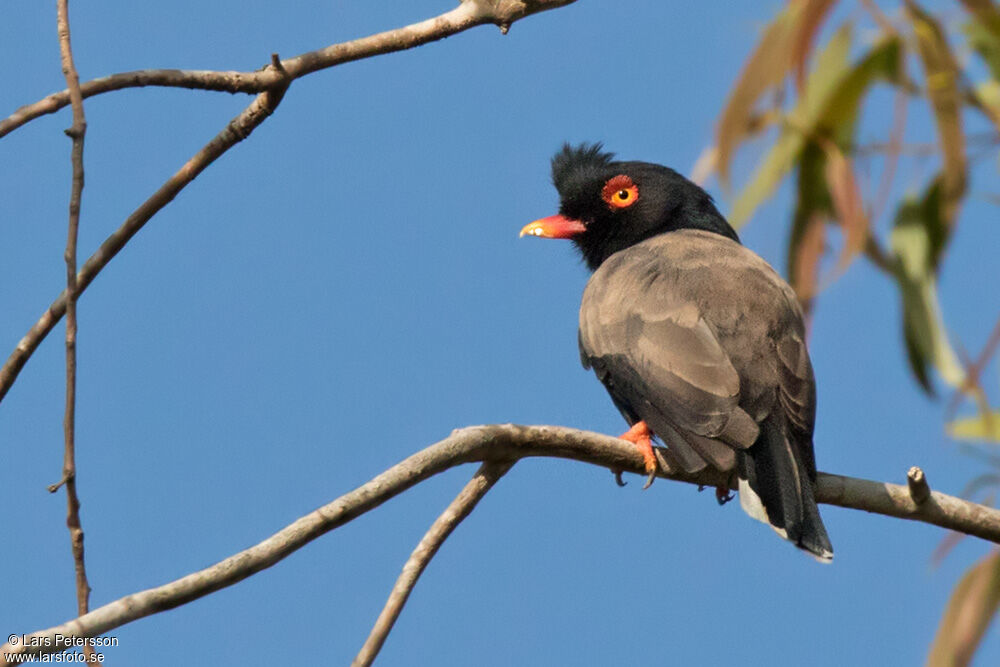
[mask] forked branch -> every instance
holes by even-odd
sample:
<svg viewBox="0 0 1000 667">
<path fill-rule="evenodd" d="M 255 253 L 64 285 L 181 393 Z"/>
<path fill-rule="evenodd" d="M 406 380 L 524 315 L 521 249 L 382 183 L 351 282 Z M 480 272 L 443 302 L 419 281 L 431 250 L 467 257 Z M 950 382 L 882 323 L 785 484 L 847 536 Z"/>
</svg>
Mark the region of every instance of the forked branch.
<svg viewBox="0 0 1000 667">
<path fill-rule="evenodd" d="M 418 544 L 404 566 L 368 638 L 352 663 L 352 667 L 368 667 L 374 661 L 400 614 L 420 576 L 440 547 L 461 521 L 469 515 L 478 503 L 493 486 L 512 467 L 513 462 L 487 462 L 482 464 L 470 481 L 434 523 Z"/>
<path fill-rule="evenodd" d="M 145 224 L 204 169 L 233 146 L 244 139 L 274 111 L 292 81 L 307 74 L 344 63 L 390 52 L 405 50 L 444 38 L 479 25 L 496 24 L 504 30 L 513 22 L 525 16 L 569 4 L 576 0 L 464 0 L 458 7 L 435 18 L 356 40 L 334 45 L 283 61 L 274 56 L 269 66 L 252 73 L 203 71 L 153 70 L 115 75 L 83 84 L 82 97 L 134 86 L 160 85 L 259 93 L 253 102 L 138 208 L 127 219 L 84 264 L 77 278 L 77 295 L 85 291 L 94 278 Z M 66 312 L 67 292 L 63 291 L 18 343 L 0 370 L 0 402 L 4 398 L 28 359 Z M 69 91 L 63 91 L 21 109 L 0 124 L 0 137 L 34 118 L 57 110 L 69 104 Z"/>
<path fill-rule="evenodd" d="M 471 426 L 454 432 L 449 437 L 413 455 L 358 488 L 303 517 L 258 544 L 206 568 L 167 584 L 123 597 L 61 625 L 32 633 L 27 641 L 0 649 L 11 654 L 54 652 L 64 648 L 55 645 L 56 634 L 66 637 L 95 637 L 140 618 L 181 605 L 238 582 L 274 564 L 320 536 L 339 527 L 428 478 L 454 466 L 477 461 L 508 464 L 524 458 L 544 456 L 569 459 L 644 475 L 643 459 L 635 447 L 619 438 L 561 427 L 506 425 Z M 915 502 L 906 486 L 820 473 L 816 492 L 818 502 L 941 526 L 1000 544 L 1000 511 L 933 491 L 920 503 Z M 726 475 L 707 470 L 693 476 L 672 466 L 664 450 L 660 450 L 661 477 L 703 486 L 727 485 Z"/>
</svg>

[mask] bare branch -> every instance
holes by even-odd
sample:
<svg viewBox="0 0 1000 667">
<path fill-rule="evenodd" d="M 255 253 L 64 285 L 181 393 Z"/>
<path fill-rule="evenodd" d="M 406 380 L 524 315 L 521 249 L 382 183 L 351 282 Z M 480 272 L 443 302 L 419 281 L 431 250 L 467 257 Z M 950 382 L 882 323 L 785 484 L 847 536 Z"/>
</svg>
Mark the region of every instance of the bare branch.
<svg viewBox="0 0 1000 667">
<path fill-rule="evenodd" d="M 285 91 L 284 86 L 257 96 L 247 108 L 227 124 L 225 128 L 190 159 L 151 196 L 132 213 L 121 226 L 106 239 L 99 248 L 84 264 L 77 276 L 77 295 L 82 294 L 97 275 L 144 225 L 148 221 L 209 165 L 233 146 L 247 137 L 276 109 Z M 38 346 L 66 312 L 68 293 L 63 291 L 17 345 L 0 370 L 0 402 L 6 394 L 22 368 Z"/>
<path fill-rule="evenodd" d="M 865 254 L 875 266 L 890 276 L 894 276 L 897 269 L 897 258 L 884 249 L 875 236 L 869 230 L 869 235 L 865 242 L 864 249 Z"/>
<path fill-rule="evenodd" d="M 907 480 L 909 493 L 914 502 L 918 505 L 921 505 L 929 499 L 931 491 L 925 475 L 922 469 L 917 466 L 912 466 L 907 473 Z"/>
<path fill-rule="evenodd" d="M 249 77 L 256 83 L 245 90 L 260 90 L 260 96 L 137 209 L 128 218 L 85 263 L 78 276 L 78 294 L 86 290 L 92 280 L 148 220 L 167 204 L 205 168 L 234 145 L 245 138 L 274 111 L 292 80 L 312 72 L 347 62 L 385 53 L 407 49 L 444 38 L 475 26 L 490 23 L 503 27 L 524 16 L 569 4 L 576 0 L 465 0 L 460 6 L 433 19 L 311 52 L 252 73 L 216 72 L 181 72 L 177 70 L 157 70 L 164 74 L 162 80 L 148 73 L 133 73 L 103 79 L 103 86 L 90 87 L 91 94 L 126 87 L 129 81 L 143 81 L 133 85 L 165 85 L 165 81 L 193 81 L 197 79 L 209 82 L 236 81 L 241 83 Z M 65 313 L 67 295 L 64 291 L 21 339 L 0 370 L 0 402 L 4 398 L 24 365 L 41 342 Z M 34 117 L 57 110 L 67 103 L 59 93 L 31 106 L 43 105 L 34 111 L 25 106 L 13 116 L 0 124 L 0 136 Z M 84 84 L 82 93 L 86 98 L 89 84 Z"/>
<path fill-rule="evenodd" d="M 470 481 L 434 523 L 418 544 L 405 565 L 393 589 L 368 638 L 352 663 L 352 667 L 366 667 L 374 661 L 394 625 L 418 579 L 440 547 L 451 533 L 472 511 L 478 503 L 493 486 L 512 466 L 513 462 L 486 462 L 477 471 Z"/>
<path fill-rule="evenodd" d="M 885 34 L 892 35 L 898 32 L 894 25 L 875 3 L 873 0 L 861 0 L 861 4 L 865 8 Z"/>
<path fill-rule="evenodd" d="M 458 7 L 437 17 L 418 23 L 306 53 L 282 62 L 289 78 L 293 80 L 316 71 L 381 54 L 409 49 L 438 40 L 479 25 L 496 24 L 505 33 L 513 22 L 528 15 L 570 4 L 576 0 L 463 0 Z M 154 86 L 255 94 L 271 89 L 282 81 L 283 77 L 272 67 L 251 72 L 202 70 L 152 69 L 113 74 L 86 82 L 81 87 L 83 98 L 127 88 Z M 43 115 L 53 113 L 71 103 L 69 90 L 63 90 L 18 109 L 10 116 L 0 122 L 0 137 Z"/>
<path fill-rule="evenodd" d="M 873 208 L 870 212 L 870 219 L 873 223 L 879 219 L 888 203 L 903 144 L 907 116 L 908 100 L 903 90 L 897 89 L 894 94 L 893 111 L 893 123 L 888 144 L 886 159 L 882 171 L 879 187 L 874 199 Z"/>
<path fill-rule="evenodd" d="M 154 69 L 119 73 L 87 81 L 81 85 L 82 98 L 123 89 L 151 86 L 172 87 L 221 91 L 233 93 L 259 93 L 267 88 L 260 85 L 255 73 L 224 71 L 161 69 Z M 70 104 L 70 93 L 68 89 L 52 94 L 36 102 L 21 107 L 8 117 L 0 122 L 0 138 L 39 117 L 56 112 Z"/>
<path fill-rule="evenodd" d="M 474 426 L 457 430 L 447 438 L 410 457 L 351 492 L 301 518 L 265 540 L 214 565 L 164 585 L 129 595 L 56 627 L 34 632 L 16 646 L 6 644 L 0 650 L 11 656 L 59 651 L 67 647 L 55 645 L 57 634 L 67 637 L 94 637 L 138 619 L 176 607 L 236 583 L 276 563 L 318 537 L 354 519 L 426 479 L 449 468 L 474 461 L 506 463 L 529 457 L 552 457 L 569 459 L 642 475 L 646 474 L 641 454 L 631 443 L 609 436 L 562 427 L 506 425 Z M 1000 511 L 934 491 L 919 507 L 911 497 L 907 486 L 820 473 L 815 494 L 819 502 L 940 526 L 1000 544 Z M 692 475 L 670 466 L 669 457 L 660 457 L 660 477 L 708 487 L 729 486 L 728 476 L 709 469 Z"/>
<path fill-rule="evenodd" d="M 977 359 L 972 363 L 966 364 L 966 376 L 961 386 L 956 389 L 945 410 L 946 421 L 950 421 L 954 416 L 963 396 L 971 393 L 980 398 L 980 403 L 985 403 L 985 393 L 980 384 L 980 377 L 992 357 L 1000 345 L 1000 319 L 998 319 L 994 327 Z M 988 405 L 980 405 L 980 411 L 987 415 L 989 411 Z"/>
<path fill-rule="evenodd" d="M 906 144 L 902 144 L 891 138 L 889 142 L 875 142 L 857 145 L 850 149 L 853 154 L 860 157 L 868 157 L 872 155 L 883 154 L 890 158 L 903 155 L 921 158 L 931 157 L 940 149 L 936 142 L 917 142 Z M 966 134 L 966 140 L 969 145 L 979 148 L 988 149 L 1000 145 L 1000 135 L 994 130 L 984 132 L 970 133 Z M 899 124 L 900 119 L 893 122 Z M 898 126 L 894 125 L 894 132 Z"/>
<path fill-rule="evenodd" d="M 68 0 L 57 0 L 57 25 L 62 67 L 72 101 L 73 125 L 65 132 L 72 140 L 71 158 L 72 166 L 72 179 L 65 260 L 67 281 L 66 294 L 66 386 L 64 424 L 64 458 L 61 484 L 65 483 L 67 502 L 67 525 L 70 535 L 75 574 L 78 616 L 88 612 L 90 590 L 84 559 L 84 535 L 80 518 L 80 505 L 76 485 L 75 442 L 76 354 L 77 328 L 76 303 L 78 294 L 77 275 L 77 243 L 84 175 L 83 155 L 86 123 L 79 80 L 72 53 L 68 8 Z M 89 659 L 93 654 L 93 647 L 86 646 L 84 650 Z M 57 485 L 49 491 L 58 489 Z"/>
</svg>

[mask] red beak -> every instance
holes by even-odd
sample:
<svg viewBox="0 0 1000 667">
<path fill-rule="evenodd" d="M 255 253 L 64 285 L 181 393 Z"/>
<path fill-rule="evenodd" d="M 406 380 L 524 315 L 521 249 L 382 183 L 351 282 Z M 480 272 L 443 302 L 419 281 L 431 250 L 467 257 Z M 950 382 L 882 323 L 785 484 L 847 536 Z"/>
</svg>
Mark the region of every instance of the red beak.
<svg viewBox="0 0 1000 667">
<path fill-rule="evenodd" d="M 554 215 L 531 222 L 520 231 L 520 237 L 527 235 L 546 238 L 565 239 L 571 238 L 585 231 L 586 227 L 582 222 L 559 215 Z"/>
</svg>

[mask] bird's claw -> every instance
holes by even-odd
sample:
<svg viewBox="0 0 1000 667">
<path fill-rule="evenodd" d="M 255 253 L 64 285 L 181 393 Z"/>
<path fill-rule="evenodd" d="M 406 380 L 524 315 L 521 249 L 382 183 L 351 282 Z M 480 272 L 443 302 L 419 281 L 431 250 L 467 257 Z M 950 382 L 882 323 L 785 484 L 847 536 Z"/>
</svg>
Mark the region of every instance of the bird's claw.
<svg viewBox="0 0 1000 667">
<path fill-rule="evenodd" d="M 720 506 L 724 505 L 734 499 L 734 495 L 728 487 L 720 486 L 716 486 L 715 492 L 716 500 Z"/>
<path fill-rule="evenodd" d="M 623 487 L 628 484 L 623 480 L 622 476 L 623 472 L 621 469 L 611 469 L 612 473 L 614 474 L 615 482 L 619 487 Z"/>
<path fill-rule="evenodd" d="M 638 421 L 629 430 L 620 437 L 636 445 L 643 457 L 644 463 L 644 467 L 648 475 L 647 479 L 642 488 L 644 490 L 650 487 L 654 480 L 658 469 L 658 463 L 652 445 L 651 439 L 653 435 L 648 426 L 644 421 Z"/>
</svg>

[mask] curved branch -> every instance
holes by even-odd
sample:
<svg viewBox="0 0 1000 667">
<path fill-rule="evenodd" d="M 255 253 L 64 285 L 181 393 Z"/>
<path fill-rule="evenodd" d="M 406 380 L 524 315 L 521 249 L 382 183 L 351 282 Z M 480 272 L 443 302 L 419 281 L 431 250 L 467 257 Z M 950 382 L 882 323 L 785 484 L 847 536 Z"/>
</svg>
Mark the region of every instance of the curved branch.
<svg viewBox="0 0 1000 667">
<path fill-rule="evenodd" d="M 233 93 L 258 93 L 267 88 L 260 86 L 254 73 L 231 71 L 209 71 L 166 69 L 155 69 L 118 73 L 88 81 L 79 86 L 83 99 L 100 94 L 123 89 L 153 86 L 223 91 Z M 62 90 L 33 103 L 21 107 L 0 123 L 0 138 L 39 117 L 54 113 L 71 103 L 69 90 Z"/>
<path fill-rule="evenodd" d="M 212 566 L 156 588 L 125 596 L 61 625 L 32 633 L 16 645 L 5 644 L 0 651 L 11 656 L 58 652 L 69 647 L 56 644 L 56 637 L 95 637 L 127 623 L 181 605 L 234 584 L 274 564 L 315 539 L 369 511 L 420 482 L 451 467 L 476 461 L 506 463 L 529 457 L 550 457 L 563 458 L 644 475 L 644 463 L 641 455 L 631 443 L 605 435 L 562 427 L 505 424 L 469 427 L 454 431 L 449 437 L 413 455 L 358 488 L 303 517 L 263 541 Z M 820 473 L 816 493 L 818 502 L 937 525 L 1000 544 L 1000 511 L 933 491 L 919 506 L 911 497 L 906 486 Z M 671 465 L 668 457 L 661 456 L 659 477 L 705 486 L 728 485 L 727 475 L 708 469 L 692 476 Z"/>
<path fill-rule="evenodd" d="M 570 4 L 576 0 L 463 0 L 458 7 L 437 17 L 415 24 L 309 52 L 281 62 L 291 81 L 316 71 L 360 59 L 408 49 L 441 39 L 479 25 L 492 24 L 500 26 L 503 33 L 515 21 L 528 15 Z M 282 76 L 270 68 L 250 72 L 203 70 L 155 69 L 118 73 L 88 81 L 81 85 L 83 98 L 123 89 L 152 86 L 207 90 L 234 93 L 262 93 L 280 83 Z M 69 90 L 63 90 L 20 108 L 0 123 L 0 138 L 42 115 L 54 113 L 70 103 Z"/>
<path fill-rule="evenodd" d="M 436 520 L 417 546 L 405 564 L 393 589 L 369 636 L 352 663 L 352 667 L 368 667 L 374 661 L 409 597 L 417 581 L 442 544 L 463 519 L 469 515 L 478 503 L 493 486 L 512 467 L 513 462 L 495 463 L 485 462 L 459 494 Z"/>
<path fill-rule="evenodd" d="M 514 21 L 528 15 L 569 4 L 576 0 L 464 0 L 458 7 L 435 18 L 401 28 L 325 48 L 283 61 L 273 55 L 271 65 L 254 73 L 163 70 L 127 73 L 93 81 L 83 85 L 83 96 L 139 85 L 177 85 L 223 90 L 261 93 L 251 104 L 136 210 L 129 217 L 84 264 L 78 276 L 78 295 L 84 292 L 94 278 L 148 220 L 167 204 L 205 168 L 234 145 L 245 138 L 274 111 L 292 80 L 312 72 L 339 64 L 372 56 L 411 48 L 444 38 L 478 25 L 493 23 L 504 29 Z M 33 352 L 65 313 L 67 292 L 63 291 L 21 340 L 0 369 L 0 403 Z M 64 91 L 22 109 L 0 124 L 0 136 L 40 115 L 53 112 L 69 102 L 69 93 Z"/>
</svg>

